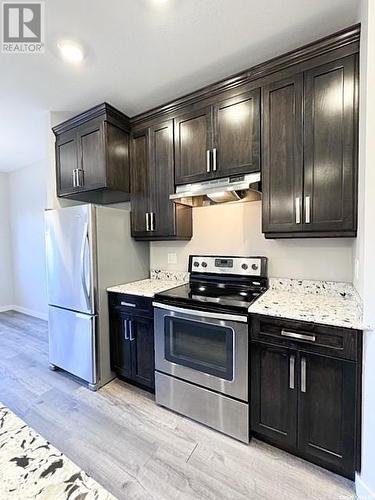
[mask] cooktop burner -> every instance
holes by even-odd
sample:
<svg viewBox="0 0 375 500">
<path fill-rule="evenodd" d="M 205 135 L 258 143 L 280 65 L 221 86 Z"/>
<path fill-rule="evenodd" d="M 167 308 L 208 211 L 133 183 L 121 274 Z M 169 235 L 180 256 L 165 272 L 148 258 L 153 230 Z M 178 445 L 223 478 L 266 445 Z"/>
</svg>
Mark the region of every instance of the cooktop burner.
<svg viewBox="0 0 375 500">
<path fill-rule="evenodd" d="M 246 312 L 248 308 L 268 287 L 268 280 L 266 276 L 266 268 L 267 260 L 263 257 L 227 257 L 205 256 L 190 256 L 189 263 L 190 279 L 189 283 L 160 293 L 155 296 L 156 301 L 169 303 L 176 306 L 215 310 L 219 309 L 232 310 L 238 312 Z"/>
</svg>

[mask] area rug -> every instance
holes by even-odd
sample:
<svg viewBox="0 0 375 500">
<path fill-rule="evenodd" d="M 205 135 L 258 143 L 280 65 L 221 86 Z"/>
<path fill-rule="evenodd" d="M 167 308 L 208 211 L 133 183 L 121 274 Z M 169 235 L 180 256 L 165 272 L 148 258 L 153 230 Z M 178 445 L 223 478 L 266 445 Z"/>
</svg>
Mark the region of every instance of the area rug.
<svg viewBox="0 0 375 500">
<path fill-rule="evenodd" d="M 26 424 L 6 407 L 0 403 L 0 500 L 33 499 L 46 500 L 115 500 L 112 496 L 76 465 Z"/>
</svg>

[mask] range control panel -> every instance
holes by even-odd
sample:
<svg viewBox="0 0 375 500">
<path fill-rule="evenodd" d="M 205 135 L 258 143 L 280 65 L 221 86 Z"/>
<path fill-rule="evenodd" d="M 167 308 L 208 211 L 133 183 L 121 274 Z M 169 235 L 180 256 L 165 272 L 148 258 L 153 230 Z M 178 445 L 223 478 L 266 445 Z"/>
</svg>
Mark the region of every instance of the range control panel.
<svg viewBox="0 0 375 500">
<path fill-rule="evenodd" d="M 192 255 L 189 260 L 189 272 L 194 273 L 217 274 L 227 274 L 243 276 L 267 276 L 267 257 L 243 257 L 233 256 L 229 257 L 221 256 L 204 256 Z"/>
</svg>

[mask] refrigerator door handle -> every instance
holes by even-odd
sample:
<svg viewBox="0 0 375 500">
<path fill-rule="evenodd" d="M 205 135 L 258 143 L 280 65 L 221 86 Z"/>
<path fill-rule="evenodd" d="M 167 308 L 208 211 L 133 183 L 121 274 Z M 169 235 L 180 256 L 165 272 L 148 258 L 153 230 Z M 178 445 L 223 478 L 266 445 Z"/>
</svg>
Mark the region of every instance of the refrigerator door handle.
<svg viewBox="0 0 375 500">
<path fill-rule="evenodd" d="M 86 221 L 85 226 L 84 235 L 81 248 L 81 281 L 88 309 L 91 309 L 89 289 L 86 280 L 85 265 L 85 261 L 86 249 L 88 245 L 89 241 L 88 230 L 88 224 Z"/>
<path fill-rule="evenodd" d="M 91 264 L 91 260 L 90 255 L 89 253 L 88 264 L 88 273 L 87 271 L 88 282 L 86 279 L 86 273 L 85 275 L 85 279 L 87 295 L 89 302 L 90 305 L 91 301 L 91 285 L 92 287 L 91 280 L 91 270 L 90 268 Z M 88 228 L 87 229 L 85 241 L 85 248 L 84 257 L 86 257 L 86 252 L 90 252 L 90 244 Z"/>
</svg>

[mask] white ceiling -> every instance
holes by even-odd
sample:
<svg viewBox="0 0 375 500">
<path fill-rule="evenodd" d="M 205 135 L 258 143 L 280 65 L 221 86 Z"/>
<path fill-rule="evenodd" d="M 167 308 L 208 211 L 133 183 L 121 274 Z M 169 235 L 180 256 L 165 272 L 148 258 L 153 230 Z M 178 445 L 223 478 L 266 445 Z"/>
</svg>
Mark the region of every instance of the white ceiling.
<svg viewBox="0 0 375 500">
<path fill-rule="evenodd" d="M 13 170 L 44 158 L 46 154 L 46 117 L 48 111 L 80 111 L 104 101 L 111 103 L 131 116 L 313 40 L 355 23 L 359 0 L 240 0 L 167 0 L 163 5 L 154 0 L 46 0 L 46 52 L 42 55 L 12 55 L 0 54 L 0 171 Z M 87 57 L 80 67 L 72 66 L 60 60 L 56 51 L 56 44 L 62 37 L 80 41 L 87 51 Z"/>
</svg>

